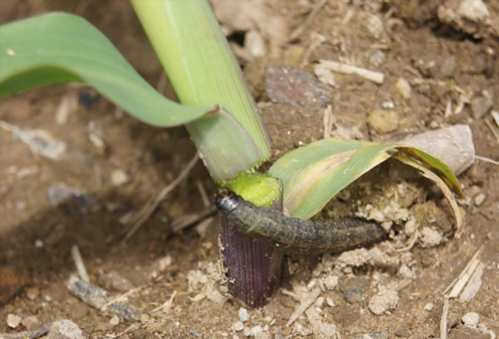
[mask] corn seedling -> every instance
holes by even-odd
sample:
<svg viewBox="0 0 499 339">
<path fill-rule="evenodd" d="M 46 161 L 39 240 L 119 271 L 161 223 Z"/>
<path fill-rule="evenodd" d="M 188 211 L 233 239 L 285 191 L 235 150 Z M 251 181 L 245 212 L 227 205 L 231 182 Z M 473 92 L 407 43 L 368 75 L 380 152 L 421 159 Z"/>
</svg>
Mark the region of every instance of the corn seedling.
<svg viewBox="0 0 499 339">
<path fill-rule="evenodd" d="M 270 159 L 270 143 L 253 100 L 244 82 L 240 69 L 212 12 L 208 0 L 130 0 L 178 96 L 180 103 L 169 100 L 158 93 L 134 70 L 108 39 L 84 19 L 65 13 L 46 14 L 0 26 L 0 96 L 7 96 L 41 86 L 71 82 L 80 82 L 93 87 L 108 99 L 136 118 L 148 124 L 163 127 L 185 125 L 209 173 L 218 186 L 235 193 L 219 200 L 223 222 L 222 233 L 224 262 L 226 266 L 230 291 L 251 306 L 261 306 L 279 283 L 283 260 L 282 246 L 276 246 L 276 242 L 302 248 L 312 248 L 335 252 L 377 241 L 385 236 L 375 223 L 354 219 L 331 225 L 307 221 L 321 210 L 337 193 L 374 167 L 392 157 L 416 168 L 442 188 L 454 207 L 455 202 L 450 190 L 461 192 L 456 177 L 444 163 L 419 150 L 394 144 L 379 144 L 368 142 L 327 139 L 293 150 L 276 161 L 265 174 L 260 171 L 260 165 Z M 455 209 L 457 219 L 460 224 L 459 212 Z"/>
</svg>

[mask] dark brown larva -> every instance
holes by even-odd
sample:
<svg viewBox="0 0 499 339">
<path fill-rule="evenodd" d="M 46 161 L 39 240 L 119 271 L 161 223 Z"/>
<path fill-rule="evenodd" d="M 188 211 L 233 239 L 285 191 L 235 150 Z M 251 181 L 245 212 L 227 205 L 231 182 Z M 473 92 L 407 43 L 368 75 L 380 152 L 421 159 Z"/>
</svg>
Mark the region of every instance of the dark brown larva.
<svg viewBox="0 0 499 339">
<path fill-rule="evenodd" d="M 273 208 L 261 208 L 253 205 L 233 193 L 225 193 L 217 196 L 216 203 L 219 210 L 233 220 L 237 220 L 237 227 L 244 233 L 262 236 L 287 247 L 312 251 L 337 253 L 372 244 L 386 239 L 387 234 L 379 225 L 374 222 L 358 218 L 349 217 L 340 219 L 333 223 L 300 219 L 283 215 L 281 211 Z"/>
</svg>

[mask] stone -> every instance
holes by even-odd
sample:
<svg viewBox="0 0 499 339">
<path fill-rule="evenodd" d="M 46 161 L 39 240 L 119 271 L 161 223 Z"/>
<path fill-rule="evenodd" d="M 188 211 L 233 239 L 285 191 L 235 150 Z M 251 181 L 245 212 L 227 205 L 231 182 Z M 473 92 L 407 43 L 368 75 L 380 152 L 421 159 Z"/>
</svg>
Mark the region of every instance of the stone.
<svg viewBox="0 0 499 339">
<path fill-rule="evenodd" d="M 245 322 L 249 320 L 250 316 L 248 310 L 242 307 L 241 306 L 238 313 L 240 321 L 244 323 Z"/>
<path fill-rule="evenodd" d="M 120 321 L 120 318 L 118 316 L 114 315 L 109 321 L 109 324 L 114 327 L 115 326 L 119 325 Z"/>
<path fill-rule="evenodd" d="M 424 306 L 424 310 L 428 312 L 432 311 L 434 307 L 434 304 L 432 303 L 428 303 Z"/>
<path fill-rule="evenodd" d="M 404 264 L 400 266 L 398 274 L 403 278 L 412 280 L 416 279 L 416 273 L 410 268 L 406 265 Z"/>
<path fill-rule="evenodd" d="M 367 290 L 369 286 L 369 280 L 365 277 L 352 277 L 354 278 L 343 279 L 340 285 L 340 289 L 343 294 L 344 298 L 348 303 L 353 304 L 358 303 L 365 299 L 365 295 Z"/>
<path fill-rule="evenodd" d="M 429 227 L 423 227 L 420 232 L 420 236 L 421 246 L 424 248 L 434 247 L 439 245 L 443 240 L 443 237 L 441 233 L 434 229 Z"/>
<path fill-rule="evenodd" d="M 267 51 L 264 38 L 257 30 L 251 30 L 246 33 L 244 45 L 246 49 L 252 57 L 262 57 L 266 55 Z"/>
<path fill-rule="evenodd" d="M 396 83 L 395 86 L 397 90 L 402 97 L 403 98 L 407 100 L 411 98 L 412 90 L 410 83 L 405 79 L 403 78 L 399 78 Z"/>
<path fill-rule="evenodd" d="M 240 321 L 235 322 L 232 326 L 232 330 L 236 332 L 239 332 L 243 330 L 244 328 L 244 324 Z"/>
<path fill-rule="evenodd" d="M 461 319 L 463 323 L 466 327 L 473 328 L 477 328 L 480 321 L 480 317 L 478 313 L 474 312 L 468 312 Z"/>
<path fill-rule="evenodd" d="M 486 198 L 486 195 L 483 193 L 479 193 L 474 197 L 473 201 L 476 207 L 482 205 Z"/>
<path fill-rule="evenodd" d="M 395 334 L 395 336 L 403 338 L 407 338 L 411 336 L 411 333 L 407 327 L 401 327 L 397 329 L 394 334 Z"/>
<path fill-rule="evenodd" d="M 323 282 L 326 289 L 330 291 L 334 290 L 338 284 L 338 277 L 333 275 L 329 275 L 323 279 Z"/>
<path fill-rule="evenodd" d="M 493 106 L 493 102 L 491 97 L 486 95 L 476 97 L 472 99 L 471 103 L 471 107 L 473 116 L 475 119 L 479 119 L 486 115 L 492 108 Z"/>
<path fill-rule="evenodd" d="M 31 287 L 26 290 L 26 295 L 28 299 L 32 301 L 37 299 L 38 298 L 40 294 L 40 290 L 36 287 Z"/>
<path fill-rule="evenodd" d="M 34 330 L 40 327 L 41 325 L 41 321 L 35 316 L 28 316 L 23 319 L 21 324 L 29 331 Z"/>
<path fill-rule="evenodd" d="M 115 271 L 108 271 L 98 275 L 98 284 L 105 288 L 116 291 L 122 292 L 126 292 L 133 288 L 133 284 L 126 278 L 119 273 Z"/>
<path fill-rule="evenodd" d="M 115 187 L 120 186 L 125 184 L 129 181 L 129 177 L 127 173 L 124 170 L 120 169 L 116 169 L 112 171 L 111 176 L 111 182 Z"/>
<path fill-rule="evenodd" d="M 388 339 L 388 335 L 386 333 L 378 331 L 374 331 L 376 332 L 370 332 L 370 333 L 355 337 L 355 339 Z"/>
<path fill-rule="evenodd" d="M 85 339 L 86 337 L 80 328 L 74 322 L 70 320 L 65 319 L 63 320 L 59 320 L 54 322 L 51 326 L 48 334 L 46 339 Z"/>
<path fill-rule="evenodd" d="M 6 320 L 7 326 L 12 329 L 16 329 L 21 323 L 22 319 L 21 317 L 15 314 L 8 314 Z"/>
<path fill-rule="evenodd" d="M 310 73 L 294 67 L 285 65 L 271 65 L 266 67 L 265 74 L 265 80 L 266 92 L 269 98 L 274 102 L 287 104 L 299 107 L 316 108 L 324 108 L 330 103 L 332 98 L 329 88 L 317 79 Z"/>
<path fill-rule="evenodd" d="M 384 289 L 370 299 L 368 307 L 371 312 L 376 315 L 382 315 L 389 311 L 393 310 L 398 306 L 399 298 L 398 291 L 393 289 Z"/>
<path fill-rule="evenodd" d="M 478 23 L 484 23 L 489 16 L 489 12 L 487 7 L 482 0 L 462 0 L 457 11 L 460 16 L 471 21 Z"/>
<path fill-rule="evenodd" d="M 379 16 L 372 14 L 370 15 L 369 15 L 366 21 L 366 27 L 368 31 L 375 39 L 379 39 L 383 36 L 384 30 L 384 26 L 383 22 Z"/>
<path fill-rule="evenodd" d="M 383 134 L 395 131 L 398 127 L 400 118 L 398 112 L 394 110 L 377 109 L 369 112 L 367 121 L 370 127 L 374 129 L 378 134 Z"/>
</svg>

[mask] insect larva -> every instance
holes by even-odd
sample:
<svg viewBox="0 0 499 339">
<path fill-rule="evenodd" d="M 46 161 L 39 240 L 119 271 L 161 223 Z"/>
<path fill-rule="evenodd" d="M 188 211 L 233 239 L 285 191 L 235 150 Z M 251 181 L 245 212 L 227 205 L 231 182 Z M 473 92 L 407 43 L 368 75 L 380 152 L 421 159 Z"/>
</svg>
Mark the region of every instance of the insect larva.
<svg viewBox="0 0 499 339">
<path fill-rule="evenodd" d="M 285 216 L 278 209 L 256 207 L 233 193 L 225 193 L 217 197 L 216 204 L 219 210 L 243 232 L 264 237 L 286 246 L 299 249 L 338 253 L 344 251 L 371 244 L 386 239 L 387 233 L 376 223 L 359 218 L 349 217 L 340 219 L 332 223 L 328 223 L 320 221 L 304 220 L 298 218 Z"/>
</svg>

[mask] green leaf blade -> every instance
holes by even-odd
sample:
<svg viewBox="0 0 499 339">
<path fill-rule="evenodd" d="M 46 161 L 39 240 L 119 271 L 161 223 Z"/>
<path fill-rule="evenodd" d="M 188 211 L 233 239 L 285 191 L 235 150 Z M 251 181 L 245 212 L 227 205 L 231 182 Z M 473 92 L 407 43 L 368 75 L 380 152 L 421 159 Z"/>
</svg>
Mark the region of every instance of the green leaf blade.
<svg viewBox="0 0 499 339">
<path fill-rule="evenodd" d="M 288 153 L 276 161 L 270 169 L 269 174 L 281 180 L 283 187 L 283 206 L 286 212 L 293 216 L 305 219 L 311 218 L 317 213 L 337 194 L 364 174 L 393 156 L 398 159 L 408 159 L 405 163 L 420 170 L 425 167 L 426 173 L 434 173 L 433 177 L 429 175 L 425 176 L 442 187 L 441 180 L 451 189 L 455 192 L 460 193 L 460 188 L 456 177 L 446 164 L 418 149 L 394 144 L 382 144 L 360 141 L 351 141 L 332 139 L 325 139 L 296 149 Z"/>
<path fill-rule="evenodd" d="M 36 87 L 64 83 L 72 81 L 83 82 L 91 86 L 136 118 L 152 125 L 164 127 L 181 125 L 195 120 L 212 110 L 212 108 L 194 107 L 183 106 L 167 99 L 154 90 L 132 67 L 105 36 L 84 19 L 73 15 L 61 13 L 51 13 L 0 26 L 0 97 L 18 93 Z"/>
</svg>

